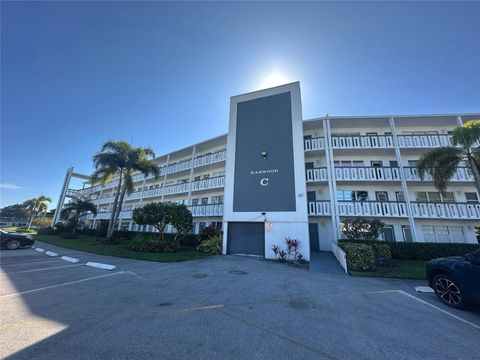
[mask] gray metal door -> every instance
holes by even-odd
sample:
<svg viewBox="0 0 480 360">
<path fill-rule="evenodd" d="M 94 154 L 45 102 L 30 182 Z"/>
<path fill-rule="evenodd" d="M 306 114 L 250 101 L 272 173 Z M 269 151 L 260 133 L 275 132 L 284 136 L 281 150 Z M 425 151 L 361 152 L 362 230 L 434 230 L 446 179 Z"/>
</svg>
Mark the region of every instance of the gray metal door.
<svg viewBox="0 0 480 360">
<path fill-rule="evenodd" d="M 320 251 L 319 244 L 319 239 L 318 224 L 316 223 L 309 223 L 309 229 L 310 247 L 310 251 Z"/>
<path fill-rule="evenodd" d="M 264 256 L 264 222 L 228 222 L 228 254 L 240 254 Z"/>
</svg>

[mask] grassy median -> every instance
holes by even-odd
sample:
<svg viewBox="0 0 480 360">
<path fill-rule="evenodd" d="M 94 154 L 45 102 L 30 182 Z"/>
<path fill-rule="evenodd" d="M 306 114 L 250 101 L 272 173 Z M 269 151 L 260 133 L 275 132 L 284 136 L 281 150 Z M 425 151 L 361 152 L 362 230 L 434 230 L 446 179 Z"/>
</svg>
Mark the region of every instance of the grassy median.
<svg viewBox="0 0 480 360">
<path fill-rule="evenodd" d="M 98 254 L 142 260 L 164 262 L 174 262 L 194 260 L 203 258 L 209 255 L 190 248 L 182 248 L 179 252 L 171 253 L 149 252 L 140 252 L 128 250 L 126 247 L 128 240 L 122 240 L 121 242 L 113 244 L 107 244 L 97 240 L 95 236 L 81 235 L 79 239 L 64 239 L 56 235 L 35 235 L 35 239 L 47 243 L 67 248 Z"/>
<path fill-rule="evenodd" d="M 413 279 L 426 280 L 426 261 L 422 260 L 392 260 L 392 265 L 388 267 L 377 267 L 376 271 L 368 272 L 349 271 L 351 275 L 357 276 L 376 277 L 396 278 Z"/>
</svg>

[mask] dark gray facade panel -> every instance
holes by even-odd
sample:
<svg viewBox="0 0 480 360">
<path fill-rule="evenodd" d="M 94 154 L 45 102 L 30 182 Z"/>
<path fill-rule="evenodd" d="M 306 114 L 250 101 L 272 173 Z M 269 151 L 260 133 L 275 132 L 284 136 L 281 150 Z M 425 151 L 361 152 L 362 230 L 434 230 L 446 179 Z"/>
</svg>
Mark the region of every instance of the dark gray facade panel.
<svg viewBox="0 0 480 360">
<path fill-rule="evenodd" d="M 269 96 L 239 103 L 237 105 L 236 139 L 235 158 L 233 212 L 288 211 L 296 211 L 292 124 L 291 92 Z M 266 150 L 266 157 L 262 157 L 261 152 Z"/>
<path fill-rule="evenodd" d="M 228 222 L 228 254 L 243 254 L 264 256 L 265 243 L 264 236 L 264 222 Z"/>
</svg>

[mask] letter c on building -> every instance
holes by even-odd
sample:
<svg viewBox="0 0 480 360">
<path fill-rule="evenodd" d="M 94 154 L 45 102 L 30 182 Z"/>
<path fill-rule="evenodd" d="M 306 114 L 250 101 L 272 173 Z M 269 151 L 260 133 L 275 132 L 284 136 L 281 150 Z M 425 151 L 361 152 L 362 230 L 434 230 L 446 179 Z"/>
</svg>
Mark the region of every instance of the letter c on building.
<svg viewBox="0 0 480 360">
<path fill-rule="evenodd" d="M 261 186 L 267 186 L 268 184 L 269 179 L 267 178 L 262 178 L 260 182 Z"/>
</svg>

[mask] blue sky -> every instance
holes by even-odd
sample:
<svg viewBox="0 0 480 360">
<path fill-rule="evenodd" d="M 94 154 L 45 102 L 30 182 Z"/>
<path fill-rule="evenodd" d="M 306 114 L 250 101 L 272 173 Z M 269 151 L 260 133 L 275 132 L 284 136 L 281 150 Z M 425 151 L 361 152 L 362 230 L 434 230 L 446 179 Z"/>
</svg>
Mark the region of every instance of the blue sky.
<svg viewBox="0 0 480 360">
<path fill-rule="evenodd" d="M 478 22 L 480 3 L 470 2 L 282 3 L 44 2 L 1 2 L 1 188 L 0 207 L 43 194 L 50 196 L 56 204 L 66 169 L 73 165 L 78 172 L 91 173 L 92 156 L 106 139 L 132 139 L 136 146 L 152 146 L 159 155 L 226 132 L 228 123 L 229 97 L 254 90 L 270 73 L 282 73 L 286 79 L 301 82 L 304 119 L 326 114 L 337 115 L 480 112 L 480 29 Z"/>
</svg>

